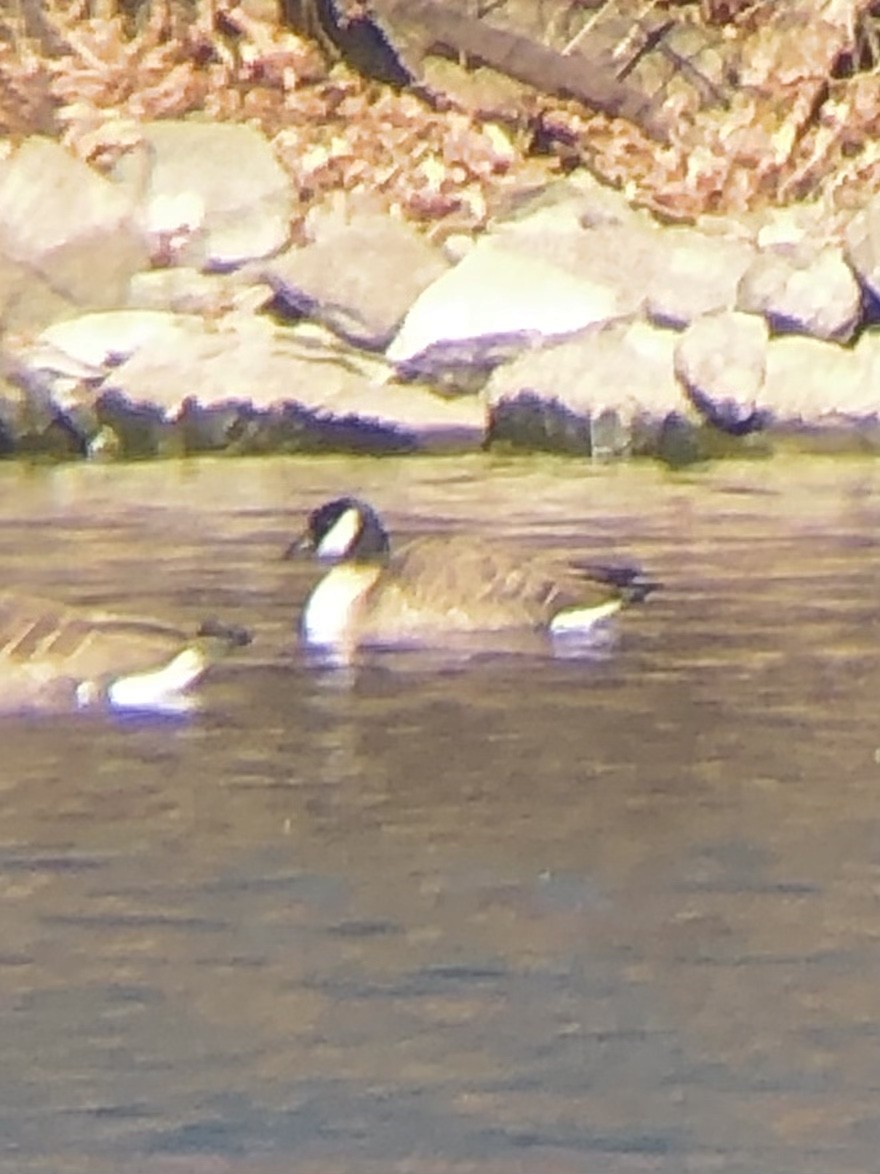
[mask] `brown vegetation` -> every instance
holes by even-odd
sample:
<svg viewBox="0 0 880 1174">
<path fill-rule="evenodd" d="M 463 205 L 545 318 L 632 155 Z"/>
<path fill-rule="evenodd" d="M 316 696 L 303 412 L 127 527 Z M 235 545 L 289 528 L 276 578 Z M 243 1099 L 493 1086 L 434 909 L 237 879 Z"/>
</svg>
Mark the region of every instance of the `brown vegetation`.
<svg viewBox="0 0 880 1174">
<path fill-rule="evenodd" d="M 304 206 L 329 190 L 368 191 L 415 219 L 481 224 L 505 189 L 565 170 L 583 158 L 598 174 L 623 187 L 638 201 L 681 219 L 707 210 L 743 211 L 764 203 L 816 196 L 839 208 L 880 189 L 880 79 L 878 75 L 879 4 L 870 0 L 792 0 L 784 6 L 764 0 L 665 4 L 692 11 L 692 18 L 719 24 L 737 67 L 737 87 L 728 107 L 672 110 L 670 142 L 658 145 L 625 121 L 597 115 L 574 103 L 535 97 L 516 122 L 429 104 L 418 96 L 365 80 L 341 63 L 329 64 L 316 44 L 295 35 L 252 1 L 194 0 L 190 9 L 169 0 L 126 6 L 123 0 L 20 0 L 0 18 L 0 129 L 9 142 L 36 131 L 56 135 L 79 156 L 101 166 L 137 141 L 140 121 L 192 115 L 254 122 L 267 132 L 297 185 Z"/>
</svg>

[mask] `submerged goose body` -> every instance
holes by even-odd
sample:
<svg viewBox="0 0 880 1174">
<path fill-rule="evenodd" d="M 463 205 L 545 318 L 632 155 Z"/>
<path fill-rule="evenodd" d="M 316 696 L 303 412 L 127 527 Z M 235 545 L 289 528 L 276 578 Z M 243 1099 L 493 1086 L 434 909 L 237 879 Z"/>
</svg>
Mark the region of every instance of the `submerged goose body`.
<svg viewBox="0 0 880 1174">
<path fill-rule="evenodd" d="M 76 609 L 53 601 L 4 590 L 0 594 L 0 711 L 47 708 L 174 709 L 186 708 L 187 694 L 216 659 L 232 648 L 249 642 L 249 636 L 243 630 L 211 622 L 192 634 L 151 619 Z"/>
<path fill-rule="evenodd" d="M 339 498 L 312 512 L 305 533 L 287 552 L 312 551 L 319 559 L 335 563 L 307 599 L 302 619 L 302 636 L 309 645 L 349 646 L 436 643 L 453 634 L 523 629 L 542 630 L 554 637 L 584 636 L 627 604 L 643 599 L 652 588 L 633 568 L 606 568 L 556 557 L 533 555 L 509 544 L 480 542 L 461 536 L 418 538 L 393 551 L 381 520 L 369 504 L 354 498 Z"/>
</svg>

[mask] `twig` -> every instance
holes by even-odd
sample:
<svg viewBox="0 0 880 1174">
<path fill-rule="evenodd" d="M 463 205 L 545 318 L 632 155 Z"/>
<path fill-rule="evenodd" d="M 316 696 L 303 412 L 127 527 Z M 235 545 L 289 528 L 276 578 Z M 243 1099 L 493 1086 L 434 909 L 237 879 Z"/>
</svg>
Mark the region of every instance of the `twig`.
<svg viewBox="0 0 880 1174">
<path fill-rule="evenodd" d="M 595 10 L 592 15 L 570 41 L 560 50 L 563 56 L 569 55 L 577 49 L 582 41 L 586 38 L 600 20 L 604 17 L 605 13 L 615 5 L 618 0 L 606 0 L 600 7 Z"/>
</svg>

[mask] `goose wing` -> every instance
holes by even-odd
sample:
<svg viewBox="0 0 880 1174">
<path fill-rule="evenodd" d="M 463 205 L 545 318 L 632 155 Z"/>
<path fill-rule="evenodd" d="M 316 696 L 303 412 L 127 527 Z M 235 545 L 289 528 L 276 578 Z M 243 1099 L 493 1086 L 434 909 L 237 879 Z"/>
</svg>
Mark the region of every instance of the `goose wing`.
<svg viewBox="0 0 880 1174">
<path fill-rule="evenodd" d="M 522 624 L 544 626 L 562 610 L 599 605 L 620 595 L 619 585 L 596 573 L 595 568 L 575 565 L 564 560 L 495 543 L 482 544 L 469 538 L 454 537 L 418 539 L 401 548 L 391 561 L 388 582 L 394 599 L 388 599 L 400 610 L 454 619 L 457 626 L 500 627 Z"/>
</svg>

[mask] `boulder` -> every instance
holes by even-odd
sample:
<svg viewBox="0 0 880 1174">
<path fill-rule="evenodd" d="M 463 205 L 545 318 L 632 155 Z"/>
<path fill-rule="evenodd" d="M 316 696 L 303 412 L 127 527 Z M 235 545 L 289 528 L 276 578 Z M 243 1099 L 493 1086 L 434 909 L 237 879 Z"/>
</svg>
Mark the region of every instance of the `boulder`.
<svg viewBox="0 0 880 1174">
<path fill-rule="evenodd" d="M 796 336 L 782 336 L 770 340 L 766 352 L 765 378 L 760 393 L 762 406 L 771 413 L 775 422 L 817 424 L 834 416 L 855 418 L 865 413 L 864 361 L 854 349 L 824 343 L 818 339 Z"/>
<path fill-rule="evenodd" d="M 737 308 L 745 312 L 763 315 L 774 333 L 796 333 L 832 341 L 845 342 L 853 336 L 861 318 L 861 293 L 854 274 L 838 248 L 813 249 L 802 247 L 768 249 L 760 252 L 742 277 L 737 295 Z"/>
<path fill-rule="evenodd" d="M 865 295 L 865 317 L 872 322 L 880 321 L 880 195 L 873 197 L 866 207 L 854 216 L 847 227 L 845 235 L 845 254 L 860 283 Z"/>
<path fill-rule="evenodd" d="M 576 339 L 531 351 L 493 373 L 485 390 L 490 412 L 490 440 L 519 446 L 591 455 L 610 455 L 650 451 L 668 414 L 687 410 L 673 374 L 673 361 L 677 334 L 642 322 L 595 330 Z"/>
<path fill-rule="evenodd" d="M 371 350 L 385 349 L 418 295 L 450 268 L 442 253 L 409 225 L 389 215 L 364 215 L 321 235 L 319 239 L 300 248 L 292 248 L 266 265 L 263 278 L 275 293 L 276 304 L 298 316 L 321 322 L 345 340 Z"/>
<path fill-rule="evenodd" d="M 227 270 L 281 251 L 289 240 L 293 201 L 292 185 L 263 133 L 246 124 L 167 120 L 142 124 L 140 143 L 119 160 L 112 175 L 121 188 L 138 201 L 154 260 L 161 264 L 187 264 L 210 270 Z"/>
<path fill-rule="evenodd" d="M 478 370 L 485 376 L 497 364 L 529 348 L 576 334 L 588 327 L 646 315 L 659 326 L 683 327 L 702 314 L 734 307 L 741 279 L 755 259 L 755 247 L 746 233 L 725 235 L 720 226 L 662 228 L 652 218 L 628 207 L 621 196 L 593 183 L 582 190 L 571 184 L 552 188 L 494 224 L 454 268 L 425 291 L 412 308 L 386 354 L 406 374 L 416 373 L 435 380 L 449 379 L 450 368 Z M 467 382 L 456 375 L 458 387 Z"/>
<path fill-rule="evenodd" d="M 131 200 L 110 182 L 49 140 L 37 137 L 28 140 L 8 158 L 0 161 L 0 321 L 7 332 L 26 333 L 36 331 L 53 321 L 80 313 L 86 309 L 110 308 L 124 304 L 131 275 L 147 263 L 147 246 L 133 214 Z"/>
<path fill-rule="evenodd" d="M 662 226 L 647 214 L 629 207 L 623 195 L 595 182 L 558 189 L 552 186 L 544 201 L 535 196 L 529 209 L 521 210 L 518 217 L 492 225 L 495 238 L 522 251 L 555 264 L 571 274 L 615 290 L 621 315 L 644 311 L 659 325 L 683 326 L 699 315 L 734 306 L 739 281 L 756 254 L 748 233 L 732 231 L 726 223 L 705 218 L 700 228 Z"/>
<path fill-rule="evenodd" d="M 114 368 L 146 347 L 173 355 L 183 335 L 194 324 L 202 325 L 197 316 L 172 313 L 164 310 L 120 309 L 112 311 L 90 313 L 50 326 L 42 332 L 34 345 L 23 352 L 24 358 L 32 366 L 67 374 L 71 362 L 97 370 Z M 56 360 L 60 360 L 60 366 L 52 366 Z"/>
<path fill-rule="evenodd" d="M 430 285 L 410 308 L 399 332 L 386 350 L 386 357 L 409 375 L 434 372 L 436 364 L 421 363 L 422 356 L 440 356 L 450 344 L 460 356 L 470 344 L 478 354 L 488 345 L 505 346 L 513 353 L 543 340 L 573 335 L 588 326 L 621 317 L 625 309 L 614 287 L 570 274 L 564 267 L 491 237 L 483 237 L 463 260 Z"/>
<path fill-rule="evenodd" d="M 162 421 L 179 421 L 183 450 L 230 449 L 241 452 L 276 451 L 330 451 L 397 452 L 477 449 L 485 436 L 485 411 L 476 400 L 446 400 L 419 386 L 388 386 L 386 366 L 339 345 L 330 334 L 313 328 L 302 330 L 277 328 L 268 320 L 233 314 L 220 324 L 208 327 L 194 319 L 178 332 L 173 347 L 145 346 L 108 374 L 103 391 L 113 393 L 117 419 L 124 404 L 157 413 Z"/>
<path fill-rule="evenodd" d="M 217 317 L 241 305 L 243 299 L 248 298 L 255 308 L 265 303 L 271 296 L 271 291 L 253 274 L 244 269 L 231 273 L 206 273 L 191 267 L 182 266 L 148 270 L 134 275 L 129 286 L 126 308 L 136 310 L 161 311 Z"/>
<path fill-rule="evenodd" d="M 602 182 L 585 169 L 579 169 L 566 178 L 554 181 L 523 191 L 513 189 L 507 197 L 500 199 L 491 223 L 492 232 L 512 237 L 521 234 L 528 236 L 563 233 L 567 234 L 574 230 L 611 226 L 649 227 L 654 223 L 650 215 L 633 207 L 623 192 Z"/>
<path fill-rule="evenodd" d="M 0 351 L 0 456 L 23 455 L 42 455 L 60 459 L 87 455 L 89 437 L 98 429 L 95 417 L 87 405 L 83 412 L 68 412 L 55 396 L 56 382 L 48 372 L 29 366 L 15 354 Z M 85 380 L 81 385 L 71 379 L 66 390 L 89 386 Z"/>
<path fill-rule="evenodd" d="M 852 406 L 861 405 L 864 409 L 880 415 L 880 328 L 872 327 L 864 331 L 854 348 L 861 372 L 860 389 L 853 394 Z M 846 404 L 846 393 L 842 400 Z"/>
<path fill-rule="evenodd" d="M 625 247 L 620 250 L 621 276 L 637 274 L 645 289 L 646 313 L 656 324 L 683 328 L 702 315 L 735 308 L 741 279 L 755 259 L 755 247 L 749 239 L 682 226 L 671 226 L 655 233 L 656 242 L 647 269 L 640 268 L 636 257 Z"/>
<path fill-rule="evenodd" d="M 811 338 L 792 336 L 773 338 L 768 345 L 766 377 L 760 400 L 772 417 L 774 433 L 794 437 L 799 449 L 810 451 L 880 451 L 880 333 L 866 331 L 854 349 L 826 343 Z"/>
<path fill-rule="evenodd" d="M 730 311 L 704 316 L 694 321 L 679 338 L 675 348 L 674 369 L 691 403 L 707 422 L 725 432 L 741 435 L 762 427 L 765 421 L 758 404 L 763 382 L 769 333 L 765 322 L 759 316 Z"/>
</svg>

